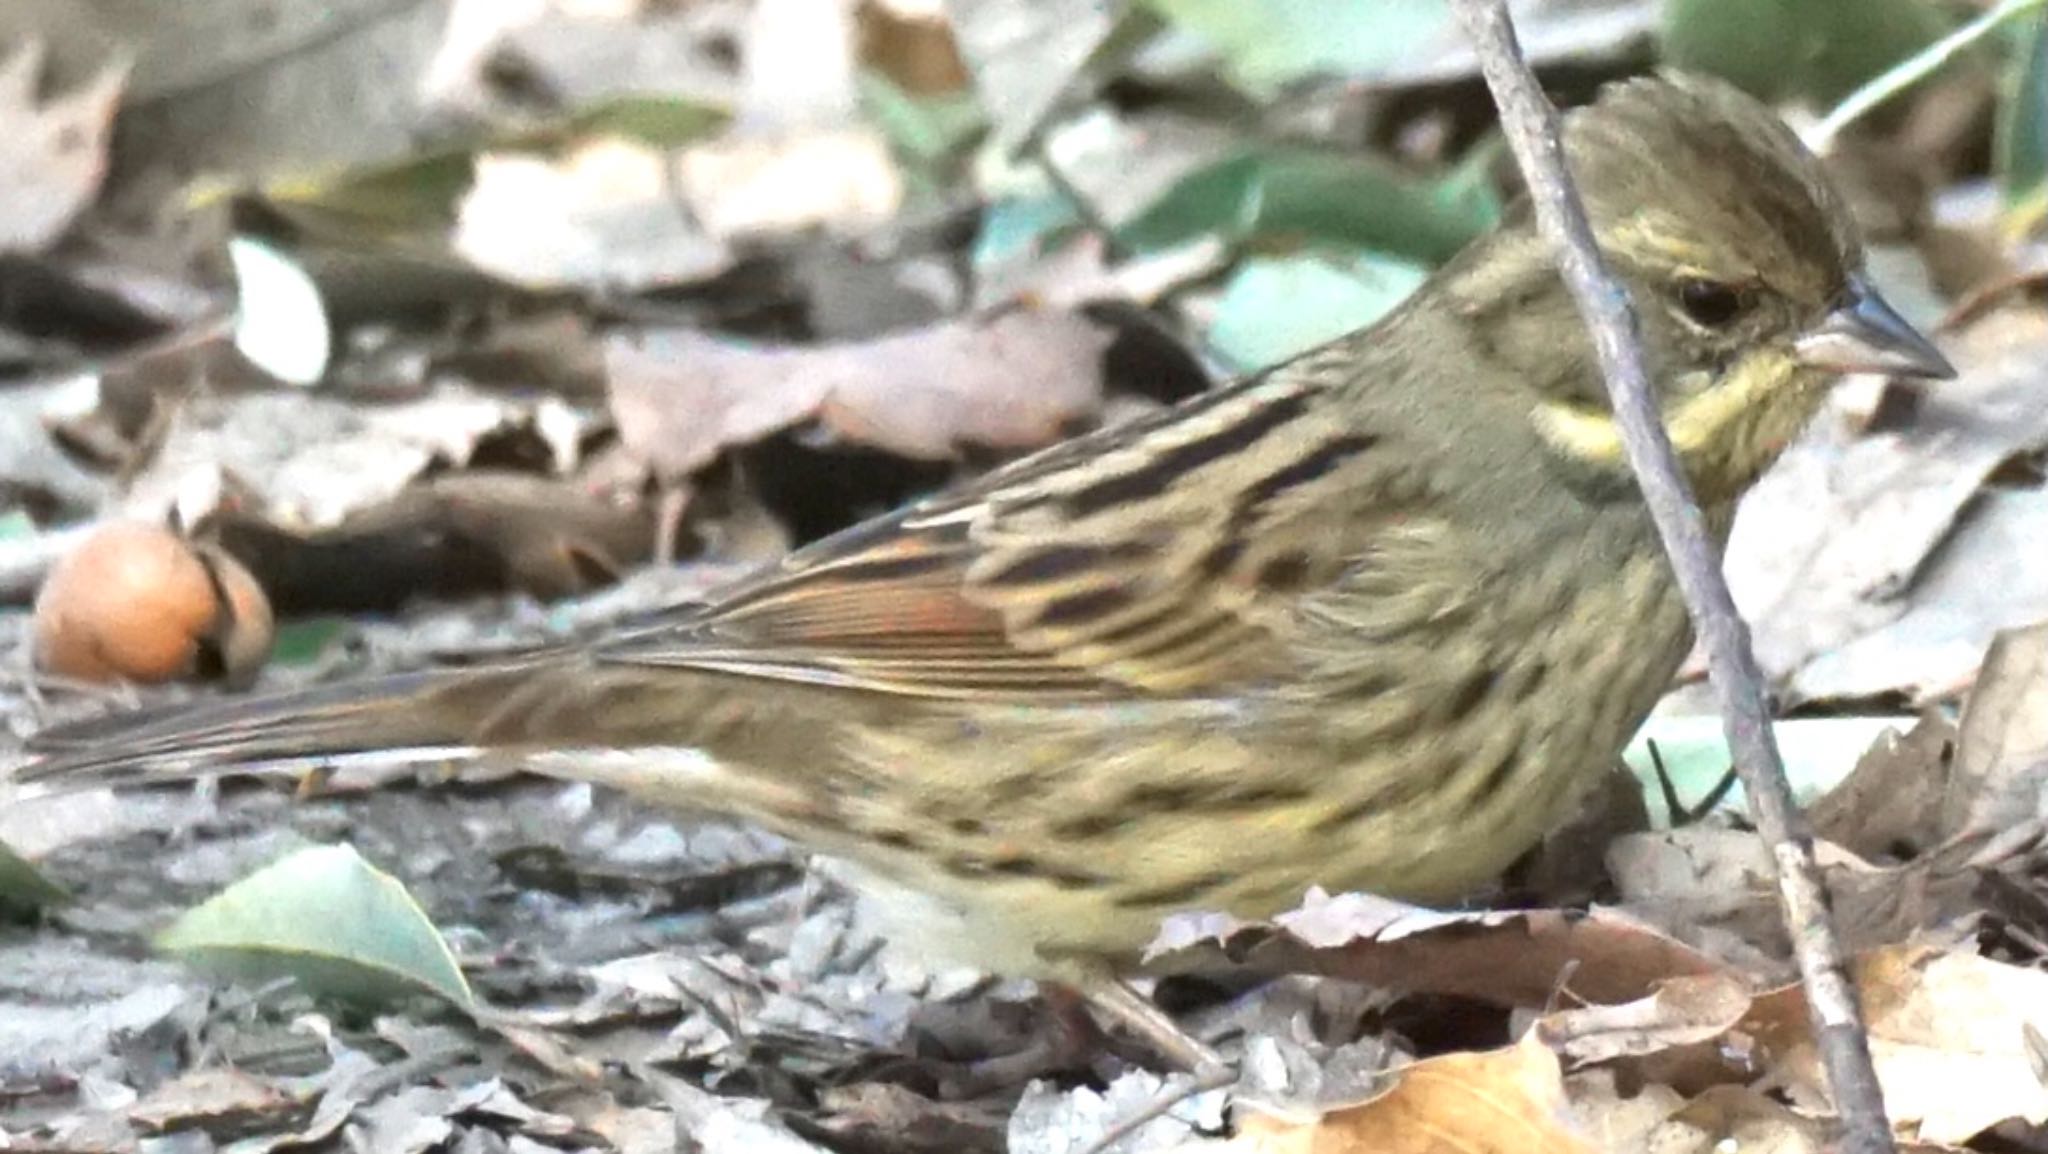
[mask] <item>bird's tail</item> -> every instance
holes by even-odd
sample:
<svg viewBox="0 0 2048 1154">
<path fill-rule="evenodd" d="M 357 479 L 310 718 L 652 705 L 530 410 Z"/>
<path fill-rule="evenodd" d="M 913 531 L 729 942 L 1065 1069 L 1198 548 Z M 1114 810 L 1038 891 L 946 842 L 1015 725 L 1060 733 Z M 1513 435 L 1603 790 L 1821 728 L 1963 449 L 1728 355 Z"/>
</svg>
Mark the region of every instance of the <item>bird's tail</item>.
<svg viewBox="0 0 2048 1154">
<path fill-rule="evenodd" d="M 246 698 L 182 704 L 117 714 L 47 729 L 28 740 L 30 759 L 7 776 L 17 783 L 43 783 L 58 791 L 198 777 L 236 769 L 256 771 L 284 770 L 374 751 L 394 761 L 471 756 L 476 732 L 457 712 L 427 704 L 445 698 L 457 678 L 477 678 L 476 670 L 407 673 Z"/>
</svg>

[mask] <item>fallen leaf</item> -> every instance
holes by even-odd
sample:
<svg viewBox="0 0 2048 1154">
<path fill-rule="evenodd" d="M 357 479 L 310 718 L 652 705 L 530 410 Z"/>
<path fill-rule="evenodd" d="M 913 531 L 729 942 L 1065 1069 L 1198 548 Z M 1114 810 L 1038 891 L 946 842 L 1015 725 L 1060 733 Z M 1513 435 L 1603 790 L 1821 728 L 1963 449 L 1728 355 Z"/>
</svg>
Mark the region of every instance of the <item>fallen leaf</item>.
<svg viewBox="0 0 2048 1154">
<path fill-rule="evenodd" d="M 334 526 L 355 513 L 392 501 L 433 466 L 465 464 L 480 444 L 502 437 L 528 437 L 547 445 L 543 425 L 556 402 L 519 400 L 457 385 L 443 385 L 418 398 L 383 404 L 367 403 L 309 390 L 234 392 L 197 391 L 154 420 L 158 431 L 144 434 L 143 450 L 154 454 L 134 467 L 124 507 L 137 516 L 157 518 L 174 508 L 187 524 L 197 524 L 222 503 L 234 504 L 280 525 L 302 530 Z M 563 471 L 575 462 L 549 459 L 548 465 Z M 160 381 L 165 389 L 182 382 Z"/>
<path fill-rule="evenodd" d="M 253 1125 L 286 1124 L 301 1104 L 275 1087 L 241 1071 L 226 1068 L 196 1069 L 159 1084 L 127 1110 L 127 1117 L 145 1133 L 160 1134 L 193 1129 L 222 1133 L 244 1132 Z"/>
<path fill-rule="evenodd" d="M 232 885 L 202 905 L 186 912 L 157 938 L 158 947 L 202 968 L 237 978 L 290 977 L 312 991 L 376 1005 L 419 993 L 431 993 L 466 1008 L 474 997 L 445 941 L 399 882 L 365 862 L 351 846 L 322 846 L 301 850 Z"/>
<path fill-rule="evenodd" d="M 1967 826 L 1994 830 L 2037 815 L 2041 779 L 2048 762 L 2048 623 L 2002 633 L 1991 645 L 1958 729 L 1952 775 L 1940 811 L 1945 833 L 1955 833 Z"/>
<path fill-rule="evenodd" d="M 2043 501 L 2040 491 L 1985 491 L 1985 481 L 2008 457 L 2048 442 L 2048 390 L 2042 389 L 2041 350 L 2048 345 L 2048 311 L 2013 309 L 1991 314 L 1950 346 L 1962 376 L 1925 391 L 1908 421 L 1866 435 L 1830 408 L 1742 504 L 1728 548 L 1728 575 L 1738 603 L 1753 626 L 1759 659 L 1771 676 L 1791 685 L 1793 699 L 1869 698 L 1904 689 L 1916 695 L 1956 676 L 1958 661 L 1972 665 L 1995 629 L 2048 614 L 2040 579 L 2027 580 L 2023 540 L 2012 530 L 1994 531 L 1986 523 L 2007 511 L 1988 507 L 1984 498 Z"/>
<path fill-rule="evenodd" d="M 1816 836 L 1870 859 L 1931 848 L 1955 830 L 1942 813 L 1942 799 L 1949 790 L 1955 751 L 1956 725 L 1936 712 L 1928 712 L 1905 734 L 1890 728 L 1876 737 L 1848 776 L 1807 808 Z"/>
<path fill-rule="evenodd" d="M 1080 77 L 1094 74 L 1090 65 L 1111 54 L 1116 32 L 1139 23 L 1138 12 L 1107 9 L 1096 0 L 1040 0 L 1026 5 L 1009 0 L 950 0 L 946 7 L 960 51 L 972 69 L 975 85 L 997 128 L 1000 145 L 1013 149 L 1042 124 Z"/>
<path fill-rule="evenodd" d="M 44 101 L 38 101 L 44 53 L 40 42 L 30 41 L 0 61 L 0 123 L 7 127 L 0 135 L 0 252 L 40 252 L 60 238 L 80 212 L 96 198 L 108 163 L 108 145 L 115 112 L 128 81 L 126 64 L 105 69 L 87 85 L 71 93 Z"/>
<path fill-rule="evenodd" d="M 947 460 L 969 445 L 1011 450 L 1048 444 L 1096 415 L 1102 404 L 1102 359 L 1114 336 L 1077 313 L 1013 309 L 984 318 L 945 322 L 921 330 L 862 342 L 810 348 L 761 348 L 736 345 L 683 329 L 612 341 L 607 347 L 612 410 L 625 445 L 666 476 L 684 476 L 708 464 L 729 446 L 749 443 L 812 419 L 840 437 L 914 458 Z"/>
<path fill-rule="evenodd" d="M 692 283 L 710 278 L 730 266 L 734 257 L 723 242 L 709 235 L 675 194 L 672 159 L 664 152 L 622 139 L 597 139 L 555 156 L 521 153 L 484 154 L 475 160 L 475 181 L 461 200 L 453 243 L 456 252 L 485 271 L 526 287 L 630 291 Z"/>
<path fill-rule="evenodd" d="M 1917 705 L 1960 697 L 1976 678 L 1987 649 L 2000 631 L 2048 619 L 2048 567 L 2038 563 L 2039 542 L 2048 538 L 2048 489 L 1984 489 L 1971 500 L 1965 517 L 1914 578 L 1904 611 L 1885 624 L 1805 663 L 1793 676 L 1785 697 L 1802 701 L 1859 700 L 1901 695 Z"/>
<path fill-rule="evenodd" d="M 66 890 L 48 879 L 29 862 L 17 854 L 4 843 L 0 843 L 0 915 L 9 912 L 31 912 L 65 903 L 71 897 Z"/>
<path fill-rule="evenodd" d="M 2020 1119 L 2037 1126 L 2048 1120 L 2048 1089 L 2034 1073 L 2026 1040 L 2026 1028 L 2048 1029 L 2048 974 L 1965 953 L 1945 952 L 1920 945 L 1900 945 L 1865 954 L 1854 967 L 1876 1069 L 1892 1124 L 1924 1142 L 1960 1144 L 2007 1119 Z M 1742 1026 L 1775 1052 L 1774 1070 L 1802 1113 L 1829 1112 L 1823 1072 L 1810 1036 L 1804 989 L 1792 986 L 1760 996 Z"/>
<path fill-rule="evenodd" d="M 1575 1122 L 1567 1099 L 1558 1056 L 1532 1032 L 1516 1045 L 1491 1052 L 1451 1054 L 1419 1061 L 1393 1074 L 1391 1088 L 1374 1100 L 1305 1121 L 1279 1118 L 1247 1110 L 1239 1124 L 1239 1137 L 1217 1148 L 1230 1154 L 1435 1154 L 1452 1149 L 1464 1154 L 1587 1154 L 1598 1149 Z"/>
<path fill-rule="evenodd" d="M 1313 973 L 1412 992 L 1460 995 L 1503 1005 L 1544 1006 L 1562 991 L 1589 1003 L 1621 1003 L 1644 997 L 1666 978 L 1730 973 L 1725 965 L 1616 909 L 1438 912 L 1363 894 L 1326 895 L 1313 890 L 1300 909 L 1263 924 L 1216 915 L 1171 917 L 1146 954 L 1146 967 L 1163 972 L 1237 966 L 1258 973 Z"/>
<path fill-rule="evenodd" d="M 1575 1112 L 1591 1126 L 1600 1125 L 1604 1138 L 1603 1149 L 1632 1154 L 1822 1154 L 1827 1149 L 1828 1127 L 1818 1120 L 1802 1117 L 1758 1090 L 1734 1085 L 1713 1086 L 1686 1102 L 1667 1087 L 1653 1084 L 1632 1098 L 1621 1098 L 1612 1088 L 1584 1075 L 1569 1080 Z M 1646 1118 L 1646 1107 L 1663 1117 Z M 1617 1118 L 1627 1120 L 1620 1127 L 1611 1123 Z"/>
<path fill-rule="evenodd" d="M 779 137 L 734 137 L 687 148 L 677 160 L 677 185 L 694 218 L 718 241 L 733 241 L 819 229 L 848 235 L 878 226 L 895 216 L 903 201 L 906 187 L 883 135 L 862 127 L 807 131 Z"/>
<path fill-rule="evenodd" d="M 1676 977 L 1663 982 L 1651 995 L 1631 1002 L 1559 1011 L 1543 1016 L 1534 1029 L 1545 1044 L 1576 1065 L 1589 1065 L 1627 1056 L 1637 1056 L 1715 1039 L 1739 1022 L 1750 1009 L 1752 998 L 1744 983 L 1727 974 Z"/>
</svg>

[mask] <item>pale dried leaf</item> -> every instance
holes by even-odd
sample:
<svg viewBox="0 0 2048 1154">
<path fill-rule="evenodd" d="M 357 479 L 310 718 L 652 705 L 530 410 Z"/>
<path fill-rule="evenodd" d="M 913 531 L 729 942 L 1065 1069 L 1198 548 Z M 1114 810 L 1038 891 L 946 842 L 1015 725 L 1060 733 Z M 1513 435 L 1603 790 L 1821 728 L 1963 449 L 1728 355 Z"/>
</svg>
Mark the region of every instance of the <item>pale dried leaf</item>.
<svg viewBox="0 0 2048 1154">
<path fill-rule="evenodd" d="M 884 136 L 871 129 L 851 127 L 772 137 L 734 137 L 690 147 L 677 160 L 677 182 L 683 200 L 712 237 L 725 241 L 821 229 L 849 235 L 873 228 L 893 217 L 903 202 L 906 189 Z"/>
<path fill-rule="evenodd" d="M 1096 0 L 1038 0 L 1027 5 L 1010 0 L 948 0 L 947 8 L 961 51 L 973 69 L 976 85 L 1005 145 L 1016 146 L 1052 111 L 1075 76 L 1109 36 L 1116 22 L 1114 10 Z"/>
<path fill-rule="evenodd" d="M 1970 631 L 1952 618 L 2009 620 L 2038 597 L 2024 580 L 2008 584 L 1984 580 L 1983 570 L 2018 542 L 1977 537 L 1968 541 L 1971 582 L 1942 582 L 1939 567 L 1956 563 L 1966 541 L 1956 524 L 1981 491 L 1986 477 L 2012 454 L 2048 442 L 2048 390 L 2042 390 L 2041 349 L 2048 344 L 2048 311 L 2012 310 L 1990 315 L 1951 346 L 1962 377 L 1929 389 L 1905 427 L 1864 435 L 1840 411 L 1841 399 L 1758 485 L 1742 508 L 1728 550 L 1728 578 L 1746 617 L 1754 623 L 1759 658 L 1772 676 L 1791 679 L 1797 697 L 1872 696 L 1897 688 L 1937 685 L 1918 659 L 1936 645 L 1952 671 L 1956 650 L 1968 648 Z M 1888 654 L 1862 648 L 1852 660 L 1829 658 L 1910 615 L 1925 616 L 1918 631 L 1895 634 Z M 1943 643 L 1942 626 L 1956 639 Z"/>
<path fill-rule="evenodd" d="M 126 65 L 111 66 L 80 89 L 42 101 L 37 97 L 44 53 L 39 43 L 28 42 L 0 63 L 0 182 L 0 252 L 39 252 L 54 243 L 97 194 L 107 166 L 109 139 L 115 112 L 128 81 Z"/>
<path fill-rule="evenodd" d="M 677 194 L 667 154 L 623 140 L 599 139 L 555 157 L 521 153 L 477 157 L 474 183 L 461 202 L 453 244 L 458 253 L 486 272 L 532 288 L 572 287 L 631 291 L 703 280 L 729 268 L 733 256 L 723 243 L 706 233 Z"/>
<path fill-rule="evenodd" d="M 1947 833 L 1957 831 L 1966 824 L 1992 830 L 2036 815 L 2043 762 L 2048 762 L 2048 623 L 2005 632 L 1993 643 L 1968 703 L 1958 732 L 1953 775 L 1940 810 Z"/>
<path fill-rule="evenodd" d="M 2048 1029 L 2048 974 L 1968 954 L 1906 944 L 1865 954 L 1854 967 L 1870 1035 L 1871 1049 L 1891 1121 L 1925 1142 L 1958 1144 L 2007 1119 L 2020 1119 L 2037 1126 L 2048 1121 L 2048 1089 L 2034 1073 L 2026 1037 L 2026 1028 Z M 1823 1112 L 1828 1107 L 1823 1072 L 1810 1039 L 1804 993 L 1795 985 L 1761 997 L 1742 1028 L 1759 1036 L 1778 1055 L 1773 1067 L 1803 1112 Z"/>
<path fill-rule="evenodd" d="M 1102 356 L 1113 336 L 1075 313 L 1015 310 L 984 319 L 951 322 L 871 341 L 801 349 L 750 349 L 680 329 L 608 345 L 612 411 L 626 446 L 665 475 L 684 475 L 703 467 L 729 447 L 748 443 L 811 419 L 845 439 L 921 459 L 947 459 L 969 444 L 1013 450 L 1047 444 L 1100 411 Z"/>
<path fill-rule="evenodd" d="M 1576 1122 L 1567 1099 L 1557 1055 L 1531 1033 L 1515 1046 L 1491 1052 L 1450 1054 L 1420 1061 L 1396 1073 L 1388 1092 L 1362 1105 L 1329 1112 L 1313 1120 L 1299 1122 L 1250 1112 L 1241 1122 L 1239 1136 L 1223 1148 L 1235 1154 L 1431 1154 L 1452 1149 L 1464 1154 L 1588 1154 L 1598 1148 Z"/>
<path fill-rule="evenodd" d="M 1627 1003 L 1554 1012 L 1540 1020 L 1535 1029 L 1544 1042 L 1577 1066 L 1695 1044 L 1718 1037 L 1740 1021 L 1752 1003 L 1744 983 L 1727 974 L 1671 978 L 1647 997 Z"/>
<path fill-rule="evenodd" d="M 2039 543 L 2048 539 L 2048 491 L 1984 489 L 1971 501 L 1965 518 L 1915 579 L 1905 611 L 1890 622 L 1806 663 L 1793 677 L 1787 697 L 1798 700 L 1858 700 L 1899 693 L 1918 704 L 1960 696 L 1975 678 L 1988 647 L 1999 631 L 2048 619 L 2048 567 L 2039 563 Z"/>
<path fill-rule="evenodd" d="M 1788 677 L 1816 658 L 1886 625 L 1915 607 L 1935 603 L 1922 572 L 1988 474 L 2013 453 L 2048 442 L 2048 391 L 2041 388 L 2040 350 L 2048 343 L 2048 313 L 2016 310 L 1987 318 L 1950 349 L 1963 375 L 1928 391 L 1906 427 L 1862 436 L 1836 404 L 1759 484 L 1742 506 L 1728 549 L 1729 582 L 1755 631 L 1759 658 L 1773 676 Z"/>
<path fill-rule="evenodd" d="M 128 1119 L 145 1132 L 161 1133 L 198 1127 L 220 1130 L 242 1130 L 257 1122 L 282 1123 L 297 1104 L 272 1085 L 240 1071 L 224 1068 L 192 1070 L 158 1085 L 127 1110 Z"/>
<path fill-rule="evenodd" d="M 1606 1093 L 1590 1092 L 1575 1078 L 1572 1086 L 1574 1105 L 1582 1117 L 1606 1118 L 1619 1114 L 1627 1121 L 1640 1123 L 1648 1112 L 1645 1105 L 1670 1106 L 1665 1115 L 1646 1128 L 1631 1131 L 1612 1126 L 1605 1131 L 1614 1138 L 1603 1147 L 1618 1154 L 1771 1154 L 1820 1154 L 1827 1149 L 1828 1127 L 1814 1119 L 1803 1117 L 1756 1090 L 1740 1086 L 1712 1086 L 1689 1102 L 1679 1101 L 1668 1086 L 1650 1086 L 1634 1099 L 1618 1099 L 1607 1086 Z"/>
<path fill-rule="evenodd" d="M 154 520 L 174 505 L 193 523 L 209 509 L 196 508 L 191 495 L 199 478 L 221 478 L 209 491 L 241 493 L 254 511 L 281 525 L 310 529 L 336 524 L 352 513 L 389 501 L 436 462 L 461 465 L 484 436 L 529 425 L 537 418 L 531 404 L 448 385 L 416 400 L 372 407 L 310 392 L 265 392 L 234 396 L 196 395 L 178 407 L 150 464 L 135 477 L 126 496 L 126 509 Z"/>
</svg>

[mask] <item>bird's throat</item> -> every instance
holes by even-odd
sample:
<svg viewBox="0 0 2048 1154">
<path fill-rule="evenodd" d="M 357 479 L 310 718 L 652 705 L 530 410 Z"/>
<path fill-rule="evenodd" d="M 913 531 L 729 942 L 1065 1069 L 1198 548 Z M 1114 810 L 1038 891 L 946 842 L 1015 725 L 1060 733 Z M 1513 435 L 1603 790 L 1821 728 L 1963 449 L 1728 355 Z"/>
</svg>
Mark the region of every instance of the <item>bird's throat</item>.
<svg viewBox="0 0 2048 1154">
<path fill-rule="evenodd" d="M 1787 353 L 1757 351 L 1733 365 L 1711 386 L 1665 404 L 1665 425 L 1699 499 L 1705 504 L 1732 504 L 1770 465 L 1810 418 L 1824 395 L 1824 378 L 1799 367 Z M 1609 411 L 1564 402 L 1544 401 L 1531 416 L 1541 438 L 1567 465 L 1566 472 L 1589 480 L 1604 477 L 1617 482 L 1628 478 L 1628 466 L 1617 421 Z"/>
</svg>

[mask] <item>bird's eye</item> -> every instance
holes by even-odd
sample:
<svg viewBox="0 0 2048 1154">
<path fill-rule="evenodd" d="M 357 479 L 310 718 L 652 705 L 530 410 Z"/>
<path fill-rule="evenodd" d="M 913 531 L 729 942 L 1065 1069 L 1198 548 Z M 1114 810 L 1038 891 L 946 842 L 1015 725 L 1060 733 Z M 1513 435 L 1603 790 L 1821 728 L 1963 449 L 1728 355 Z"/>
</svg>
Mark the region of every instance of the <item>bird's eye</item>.
<svg viewBox="0 0 2048 1154">
<path fill-rule="evenodd" d="M 1705 328 L 1720 328 L 1732 322 L 1744 312 L 1748 305 L 1748 294 L 1740 288 L 1718 281 L 1694 278 L 1680 283 L 1678 297 L 1680 306 L 1691 321 Z"/>
</svg>

